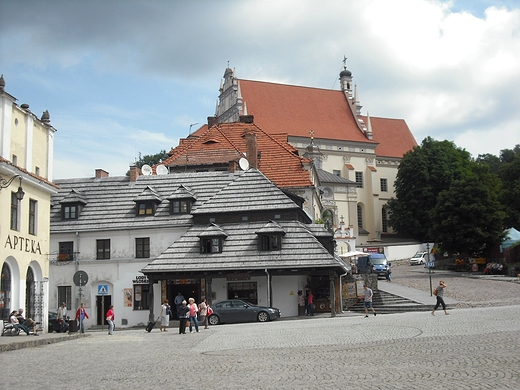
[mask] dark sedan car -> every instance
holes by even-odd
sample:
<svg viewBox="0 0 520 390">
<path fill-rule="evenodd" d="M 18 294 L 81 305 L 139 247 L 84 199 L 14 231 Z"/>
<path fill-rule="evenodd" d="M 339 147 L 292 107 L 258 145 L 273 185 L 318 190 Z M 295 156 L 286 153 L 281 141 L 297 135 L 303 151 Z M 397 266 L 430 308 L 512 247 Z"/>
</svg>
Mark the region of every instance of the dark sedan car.
<svg viewBox="0 0 520 390">
<path fill-rule="evenodd" d="M 221 301 L 215 304 L 211 305 L 213 312 L 209 319 L 209 324 L 216 325 L 222 323 L 253 322 L 257 321 L 261 322 L 265 322 L 279 318 L 281 315 L 280 309 L 253 305 L 241 300 L 233 299 L 231 300 Z"/>
</svg>

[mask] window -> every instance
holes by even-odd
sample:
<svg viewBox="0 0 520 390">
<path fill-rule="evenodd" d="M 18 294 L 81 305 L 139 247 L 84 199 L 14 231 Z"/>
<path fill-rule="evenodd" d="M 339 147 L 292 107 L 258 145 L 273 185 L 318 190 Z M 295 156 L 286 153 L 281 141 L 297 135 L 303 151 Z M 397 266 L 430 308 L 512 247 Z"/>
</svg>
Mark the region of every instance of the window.
<svg viewBox="0 0 520 390">
<path fill-rule="evenodd" d="M 39 176 L 40 174 L 40 167 L 36 166 L 35 167 L 35 174 Z"/>
<path fill-rule="evenodd" d="M 71 241 L 67 242 L 59 242 L 59 252 L 57 260 L 60 261 L 69 261 L 73 260 L 73 243 L 74 242 Z"/>
<path fill-rule="evenodd" d="M 382 209 L 382 231 L 385 233 L 389 232 L 388 231 L 388 222 L 386 206 L 383 206 Z"/>
<path fill-rule="evenodd" d="M 261 235 L 260 238 L 260 250 L 263 251 L 270 251 L 281 250 L 281 235 L 275 235 L 277 234 L 273 235 Z"/>
<path fill-rule="evenodd" d="M 200 253 L 221 253 L 222 251 L 222 245 L 221 238 L 201 238 L 201 248 Z"/>
<path fill-rule="evenodd" d="M 78 204 L 66 204 L 62 205 L 62 219 L 64 220 L 68 220 L 77 219 L 78 217 Z"/>
<path fill-rule="evenodd" d="M 387 192 L 388 190 L 387 179 L 385 178 L 381 178 L 380 181 L 380 188 L 381 192 Z"/>
<path fill-rule="evenodd" d="M 37 212 L 37 201 L 30 198 L 29 203 L 29 234 L 33 235 L 37 234 L 36 230 Z"/>
<path fill-rule="evenodd" d="M 188 200 L 172 200 L 170 204 L 170 214 L 186 214 L 190 212 L 190 208 L 191 202 Z"/>
<path fill-rule="evenodd" d="M 61 303 L 64 302 L 67 304 L 67 308 L 71 308 L 72 307 L 71 294 L 71 286 L 58 286 L 58 307 L 61 306 Z M 58 308 L 54 309 L 55 310 Z"/>
<path fill-rule="evenodd" d="M 155 205 L 153 201 L 148 201 L 144 202 L 139 202 L 138 205 L 138 214 L 139 216 L 150 215 L 154 215 L 155 209 Z"/>
<path fill-rule="evenodd" d="M 149 285 L 147 284 L 135 284 L 134 287 L 134 310 L 149 310 L 149 303 L 148 305 L 149 297 Z"/>
<path fill-rule="evenodd" d="M 150 238 L 137 238 L 135 239 L 136 245 L 136 258 L 149 258 L 150 256 Z"/>
<path fill-rule="evenodd" d="M 355 179 L 358 188 L 363 188 L 363 173 L 361 172 L 355 172 Z"/>
<path fill-rule="evenodd" d="M 341 176 L 341 171 L 339 170 L 333 170 L 333 174 L 339 177 Z"/>
<path fill-rule="evenodd" d="M 361 205 L 358 205 L 357 208 L 358 227 L 359 229 L 363 228 L 363 213 Z"/>
<path fill-rule="evenodd" d="M 14 230 L 19 231 L 19 206 L 20 202 L 17 198 L 15 192 L 11 192 L 11 229 Z"/>
<path fill-rule="evenodd" d="M 258 303 L 257 290 L 257 282 L 234 282 L 232 283 L 228 283 L 228 299 L 240 299 L 255 305 L 259 304 Z"/>
<path fill-rule="evenodd" d="M 110 239 L 102 239 L 96 241 L 97 243 L 97 259 L 110 259 Z"/>
</svg>

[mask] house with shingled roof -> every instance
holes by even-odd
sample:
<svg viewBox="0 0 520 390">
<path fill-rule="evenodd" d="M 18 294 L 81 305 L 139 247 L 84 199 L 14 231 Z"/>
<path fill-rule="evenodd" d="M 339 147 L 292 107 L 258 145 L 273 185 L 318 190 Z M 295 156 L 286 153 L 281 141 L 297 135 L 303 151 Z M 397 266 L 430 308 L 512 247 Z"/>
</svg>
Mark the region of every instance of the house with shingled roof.
<svg viewBox="0 0 520 390">
<path fill-rule="evenodd" d="M 173 301 L 178 292 L 199 302 L 204 296 L 210 302 L 239 297 L 250 303 L 276 307 L 282 310 L 282 316 L 297 316 L 297 291 L 309 287 L 314 290 L 318 311 L 335 313 L 341 309 L 340 278 L 349 269 L 342 259 L 334 255 L 334 239 L 322 224 L 315 224 L 298 202 L 281 190 L 260 171 L 251 167 L 247 170 L 198 172 L 172 172 L 160 175 L 140 175 L 137 167 L 131 167 L 130 177 L 110 177 L 106 171 L 96 170 L 96 177 L 57 180 L 60 190 L 51 198 L 50 227 L 50 307 L 58 307 L 61 295 L 68 295 L 76 307 L 83 301 L 90 316 L 86 323 L 87 327 L 104 325 L 106 308 L 114 304 L 118 328 L 143 325 L 151 318 L 157 318 L 162 300 Z M 73 283 L 80 270 L 83 278 L 81 283 Z"/>
<path fill-rule="evenodd" d="M 235 171 L 241 169 L 241 162 L 246 162 L 246 167 L 252 167 L 258 169 L 270 180 L 301 204 L 304 209 L 313 220 L 320 219 L 322 211 L 321 198 L 317 190 L 319 180 L 317 171 L 312 168 L 312 159 L 300 156 L 297 149 L 287 142 L 287 134 L 283 133 L 279 134 L 269 133 L 255 124 L 253 116 L 240 116 L 238 122 L 224 123 L 213 123 L 203 131 L 182 140 L 178 146 L 169 152 L 169 157 L 160 163 L 170 172 Z M 157 166 L 153 166 L 153 170 L 157 171 Z"/>
<path fill-rule="evenodd" d="M 353 84 L 352 72 L 345 67 L 339 76 L 340 82 L 339 90 L 333 90 L 242 79 L 237 78 L 236 71 L 227 67 L 220 85 L 218 102 L 213 122 L 221 124 L 238 122 L 241 116 L 253 115 L 257 126 L 272 134 L 287 133 L 289 143 L 305 157 L 309 146 L 313 141 L 315 155 L 311 157 L 315 167 L 346 180 L 340 183 L 329 182 L 321 188 L 323 195 L 327 194 L 321 217 L 331 225 L 337 233 L 338 250 L 340 254 L 356 249 L 371 250 L 383 250 L 385 245 L 394 235 L 389 225 L 385 205 L 395 194 L 393 188 L 399 164 L 404 154 L 418 145 L 404 119 L 384 118 L 362 115 L 357 86 Z M 203 126 L 191 135 L 196 136 L 207 131 L 207 126 Z"/>
</svg>

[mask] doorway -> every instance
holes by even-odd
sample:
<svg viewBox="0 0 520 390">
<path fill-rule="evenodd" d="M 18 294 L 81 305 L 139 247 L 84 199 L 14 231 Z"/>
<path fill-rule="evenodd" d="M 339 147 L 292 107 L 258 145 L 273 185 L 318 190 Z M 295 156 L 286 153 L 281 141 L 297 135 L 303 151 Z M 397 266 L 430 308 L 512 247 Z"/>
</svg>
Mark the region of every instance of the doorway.
<svg viewBox="0 0 520 390">
<path fill-rule="evenodd" d="M 96 305 L 97 321 L 97 325 L 108 325 L 108 322 L 106 321 L 106 317 L 105 315 L 108 310 L 108 308 L 112 305 L 111 300 L 111 295 L 102 295 L 100 296 L 96 296 Z"/>
</svg>

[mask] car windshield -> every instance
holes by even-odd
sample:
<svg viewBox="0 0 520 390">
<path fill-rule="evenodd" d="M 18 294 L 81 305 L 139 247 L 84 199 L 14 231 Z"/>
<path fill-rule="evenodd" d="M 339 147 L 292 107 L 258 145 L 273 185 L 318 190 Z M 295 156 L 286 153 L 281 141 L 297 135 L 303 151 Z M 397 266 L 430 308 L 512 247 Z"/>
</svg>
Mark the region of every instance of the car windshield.
<svg viewBox="0 0 520 390">
<path fill-rule="evenodd" d="M 387 264 L 387 260 L 385 256 L 384 258 L 384 255 L 378 255 L 376 256 L 372 256 L 371 255 L 370 260 L 373 265 L 385 265 Z"/>
<path fill-rule="evenodd" d="M 424 256 L 425 252 L 418 252 L 412 257 L 417 258 L 419 258 Z"/>
</svg>

